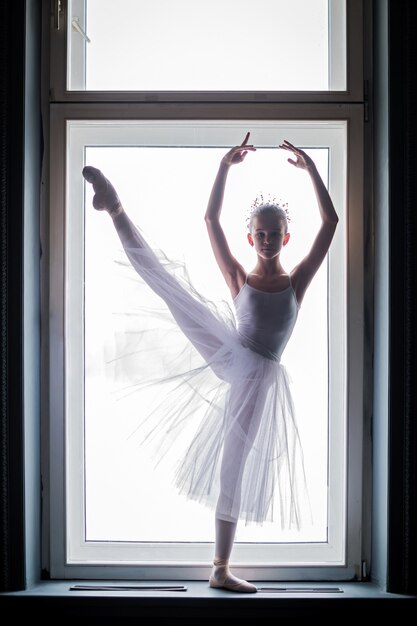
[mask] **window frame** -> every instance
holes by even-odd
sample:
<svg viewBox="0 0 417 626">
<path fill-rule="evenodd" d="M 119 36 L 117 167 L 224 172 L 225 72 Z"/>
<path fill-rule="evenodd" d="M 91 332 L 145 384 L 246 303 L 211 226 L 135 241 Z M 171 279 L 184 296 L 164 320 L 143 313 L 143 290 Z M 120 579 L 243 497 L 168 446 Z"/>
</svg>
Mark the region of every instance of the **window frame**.
<svg viewBox="0 0 417 626">
<path fill-rule="evenodd" d="M 348 121 L 348 149 L 356 157 L 348 161 L 348 192 L 350 205 L 357 208 L 350 217 L 347 231 L 348 245 L 354 247 L 356 254 L 352 255 L 347 277 L 348 285 L 355 285 L 348 297 L 348 334 L 358 337 L 356 365 L 348 364 L 348 379 L 355 381 L 356 392 L 348 395 L 349 410 L 355 415 L 354 428 L 348 432 L 349 443 L 347 463 L 354 478 L 353 484 L 362 486 L 369 471 L 368 463 L 363 461 L 370 458 L 371 442 L 363 423 L 367 421 L 365 396 L 370 393 L 364 387 L 364 362 L 369 363 L 371 346 L 365 345 L 364 328 L 365 291 L 363 215 L 360 210 L 364 205 L 363 173 L 364 169 L 364 127 L 366 104 L 364 89 L 364 20 L 370 4 L 359 0 L 347 0 L 347 90 L 342 92 L 103 92 L 67 91 L 65 85 L 66 61 L 66 0 L 53 0 L 49 20 L 51 27 L 50 51 L 51 55 L 49 104 L 51 169 L 48 178 L 54 181 L 54 171 L 65 152 L 65 146 L 58 147 L 63 137 L 56 129 L 67 119 L 228 119 L 343 119 Z M 54 423 L 54 415 L 62 409 L 50 392 L 52 369 L 43 377 L 44 417 L 43 433 L 48 443 L 43 449 L 43 474 L 46 478 L 44 509 L 46 513 L 43 534 L 44 539 L 43 556 L 44 566 L 55 577 L 69 578 L 74 577 L 117 576 L 143 578 L 194 578 L 195 571 L 187 566 L 160 568 L 115 567 L 101 572 L 92 566 L 81 564 L 68 570 L 56 552 L 50 552 L 53 535 L 50 531 L 58 521 L 49 516 L 51 496 L 61 499 L 65 497 L 50 471 L 49 449 L 53 450 L 61 434 L 48 427 Z M 352 538 L 359 538 L 354 551 L 348 549 L 345 567 L 335 567 L 331 574 L 319 567 L 304 568 L 302 578 L 314 580 L 362 579 L 366 572 L 360 564 L 371 551 L 368 544 L 370 520 L 359 515 L 353 519 L 353 510 L 347 509 L 348 547 Z M 55 295 L 48 290 L 43 303 L 44 318 L 43 331 L 49 338 L 60 331 L 60 321 L 53 316 Z M 300 568 L 265 568 L 263 579 L 300 579 Z M 51 341 L 43 346 L 46 359 L 52 364 L 55 358 L 62 359 L 63 343 Z M 57 257 L 51 258 L 47 281 L 50 285 L 60 278 L 59 252 Z M 364 505 L 363 498 L 369 501 L 370 493 L 348 486 L 348 497 L 355 499 L 360 511 Z M 63 245 L 62 234 L 56 231 L 52 211 L 48 255 L 59 240 Z M 50 184 L 50 206 L 54 207 L 61 193 Z M 202 563 L 199 576 L 206 579 L 208 572 L 207 565 Z M 250 577 L 251 570 L 244 572 Z"/>
<path fill-rule="evenodd" d="M 330 102 L 359 102 L 363 100 L 364 16 L 364 2 L 360 0 L 346 0 L 346 41 L 347 45 L 346 58 L 346 90 L 330 91 L 108 91 L 67 90 L 67 12 L 68 0 L 54 0 L 51 33 L 51 87 L 50 96 L 51 102 L 108 102 L 179 103 L 200 102 L 204 103 L 235 102 L 252 102 L 256 103 L 293 102 L 319 103 Z M 86 0 L 74 0 L 79 6 L 81 27 L 85 26 L 85 18 L 83 14 L 83 4 Z M 82 46 L 74 54 L 74 60 L 83 56 L 83 47 L 86 42 L 82 39 Z M 80 76 L 80 84 L 85 80 L 85 76 Z M 329 0 L 330 4 L 340 0 Z"/>
<path fill-rule="evenodd" d="M 357 539 L 360 535 L 362 476 L 362 409 L 360 400 L 363 394 L 363 345 L 362 291 L 357 289 L 363 282 L 363 240 L 360 225 L 363 187 L 361 150 L 363 134 L 363 107 L 349 105 L 339 106 L 333 112 L 339 120 L 348 120 L 349 134 L 348 198 L 350 206 L 347 228 L 348 245 L 355 248 L 348 253 L 351 263 L 348 269 L 348 353 L 356 355 L 354 359 L 349 359 L 347 377 L 357 386 L 348 392 L 347 404 L 350 412 L 348 432 L 349 443 L 347 465 L 352 475 L 348 482 L 347 502 L 355 503 L 347 508 L 347 543 L 346 562 L 335 567 L 311 566 L 265 566 L 261 568 L 245 567 L 245 575 L 254 579 L 312 579 L 351 579 L 356 576 L 362 553 L 362 546 Z M 64 253 L 65 245 L 65 227 L 62 210 L 54 210 L 50 217 L 50 299 L 49 303 L 50 335 L 50 446 L 61 458 L 65 458 L 64 433 L 65 396 L 56 393 L 57 388 L 65 389 L 64 364 L 65 347 L 58 338 L 65 337 L 64 315 L 57 315 L 58 310 L 64 311 L 63 305 L 66 264 Z M 56 471 L 56 464 L 49 458 L 51 502 L 59 502 L 59 511 L 51 505 L 51 527 L 59 530 L 50 536 L 51 572 L 52 577 L 68 578 L 108 576 L 111 571 L 122 572 L 125 578 L 145 576 L 152 579 L 169 578 L 207 578 L 207 564 L 181 564 L 174 567 L 166 563 L 134 565 L 126 563 L 124 567 L 119 563 L 111 568 L 107 565 L 66 564 L 65 509 L 65 476 Z M 51 155 L 51 171 L 50 207 L 64 207 L 68 193 L 65 184 L 66 124 L 69 119 L 91 119 L 91 106 L 83 104 L 75 107 L 51 106 Z M 125 115 L 121 115 L 120 107 L 106 105 L 94 111 L 94 119 L 127 119 L 130 106 L 124 104 Z M 305 120 L 305 106 L 283 106 L 278 117 L 293 121 Z M 241 111 L 240 119 L 257 119 L 264 114 L 263 107 L 256 106 L 244 106 L 246 115 Z M 329 109 L 315 104 L 315 115 L 310 109 L 310 120 L 329 120 Z M 170 121 L 188 120 L 195 106 L 190 106 L 174 117 Z M 218 112 L 219 120 L 227 119 L 226 106 Z M 156 119 L 148 116 L 149 121 Z"/>
</svg>

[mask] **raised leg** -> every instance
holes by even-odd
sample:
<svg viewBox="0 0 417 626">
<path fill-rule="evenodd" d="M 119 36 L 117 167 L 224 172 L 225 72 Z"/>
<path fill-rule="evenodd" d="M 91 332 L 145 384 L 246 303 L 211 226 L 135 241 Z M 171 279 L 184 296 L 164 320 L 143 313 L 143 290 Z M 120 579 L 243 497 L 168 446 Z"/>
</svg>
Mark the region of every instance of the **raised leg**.
<svg viewBox="0 0 417 626">
<path fill-rule="evenodd" d="M 205 303 L 196 298 L 186 289 L 179 282 L 175 277 L 166 270 L 139 230 L 128 217 L 113 186 L 104 176 L 101 171 L 88 165 L 83 170 L 83 177 L 93 185 L 95 193 L 93 200 L 93 206 L 98 210 L 106 210 L 112 218 L 114 225 L 127 255 L 133 267 L 144 280 L 165 302 L 180 328 L 211 367 L 221 377 L 219 369 L 216 365 L 216 360 L 220 361 L 223 344 L 219 337 L 219 333 L 223 332 L 221 323 L 209 310 Z"/>
</svg>

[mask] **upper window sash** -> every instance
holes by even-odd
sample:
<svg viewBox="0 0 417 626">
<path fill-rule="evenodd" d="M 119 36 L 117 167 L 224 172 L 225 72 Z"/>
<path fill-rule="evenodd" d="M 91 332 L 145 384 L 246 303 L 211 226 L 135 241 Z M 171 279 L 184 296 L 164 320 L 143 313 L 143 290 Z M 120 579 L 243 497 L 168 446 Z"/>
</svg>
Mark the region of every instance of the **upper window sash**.
<svg viewBox="0 0 417 626">
<path fill-rule="evenodd" d="M 86 22 L 86 0 L 52 0 L 52 8 L 50 38 L 51 79 L 50 86 L 51 101 L 82 102 L 130 102 L 255 102 L 359 102 L 363 101 L 364 63 L 363 27 L 367 3 L 360 0 L 329 0 L 329 22 L 340 21 L 341 6 L 346 9 L 346 54 L 334 29 L 329 28 L 329 48 L 336 53 L 329 56 L 328 67 L 329 85 L 336 84 L 336 89 L 323 91 L 301 91 L 223 90 L 219 91 L 201 90 L 189 91 L 185 90 L 101 91 L 86 90 L 86 72 L 85 57 L 89 34 Z M 334 78 L 335 74 L 334 70 L 344 56 L 346 65 L 346 88 L 339 90 Z M 68 45 L 69 38 L 73 45 Z M 73 78 L 69 80 L 71 73 Z"/>
</svg>

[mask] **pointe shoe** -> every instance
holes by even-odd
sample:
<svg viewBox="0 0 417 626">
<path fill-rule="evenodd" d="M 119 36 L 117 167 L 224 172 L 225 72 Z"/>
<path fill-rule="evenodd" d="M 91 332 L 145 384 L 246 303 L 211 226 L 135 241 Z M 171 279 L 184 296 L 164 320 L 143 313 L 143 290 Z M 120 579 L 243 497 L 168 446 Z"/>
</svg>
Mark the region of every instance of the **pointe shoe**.
<svg viewBox="0 0 417 626">
<path fill-rule="evenodd" d="M 99 169 L 91 166 L 85 166 L 82 171 L 83 176 L 87 182 L 91 183 L 95 192 L 93 199 L 93 205 L 96 210 L 106 210 L 111 214 L 121 207 L 121 203 L 113 186 L 107 178 L 102 173 Z"/>
<path fill-rule="evenodd" d="M 231 575 L 226 575 L 224 580 L 220 581 L 216 580 L 213 576 L 210 576 L 209 583 L 210 588 L 222 588 L 230 591 L 242 593 L 257 593 L 257 587 L 251 583 L 245 580 L 237 578 Z"/>
</svg>

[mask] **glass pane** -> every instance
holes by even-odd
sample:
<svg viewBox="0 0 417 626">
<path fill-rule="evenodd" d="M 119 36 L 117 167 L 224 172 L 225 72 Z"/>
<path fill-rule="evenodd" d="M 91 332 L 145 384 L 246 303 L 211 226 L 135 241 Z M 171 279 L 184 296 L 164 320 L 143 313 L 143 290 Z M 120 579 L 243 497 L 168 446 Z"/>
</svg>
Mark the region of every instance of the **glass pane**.
<svg viewBox="0 0 417 626">
<path fill-rule="evenodd" d="M 85 204 L 85 396 L 86 541 L 213 542 L 213 511 L 178 495 L 167 464 L 154 468 L 154 459 L 136 431 L 141 411 L 167 389 L 163 386 L 140 391 L 124 365 L 129 356 L 120 359 L 120 349 L 113 347 L 125 342 L 125 356 L 134 351 L 140 360 L 148 358 L 141 351 L 139 322 L 135 315 L 137 305 L 137 286 L 131 273 L 117 262 L 124 258 L 120 242 L 109 218 L 91 208 L 92 192 L 87 186 Z M 217 147 L 131 147 L 86 147 L 85 162 L 101 168 L 116 185 L 132 220 L 171 258 L 185 261 L 193 284 L 207 297 L 217 302 L 231 299 L 214 259 L 205 229 L 203 216 L 217 166 L 226 149 Z M 328 432 L 328 381 L 327 266 L 323 263 L 303 302 L 296 328 L 283 357 L 283 362 L 290 372 L 303 449 L 312 510 L 312 523 L 301 530 L 283 531 L 279 519 L 260 528 L 255 525 L 238 525 L 238 542 L 325 542 L 327 538 Z M 277 150 L 258 149 L 256 158 L 245 161 L 245 173 L 232 171 L 229 178 L 222 219 L 233 252 L 248 270 L 254 265 L 253 251 L 246 242 L 245 214 L 253 199 L 261 193 L 274 195 L 279 185 L 279 196 L 289 203 L 291 242 L 283 253 L 284 266 L 290 269 L 304 256 L 318 227 L 319 217 L 311 181 L 286 162 L 287 155 Z M 327 181 L 329 153 L 325 148 L 309 149 L 323 177 Z M 154 296 L 150 288 L 139 292 L 149 299 L 139 304 L 153 309 Z M 153 417 L 157 423 L 162 417 L 156 413 Z M 159 323 L 150 317 L 150 326 Z M 172 448 L 172 460 L 177 452 Z"/>
<path fill-rule="evenodd" d="M 346 8 L 343 0 L 209 0 L 79 0 L 70 2 L 69 57 L 69 88 L 106 91 L 321 91 L 346 89 Z"/>
</svg>

